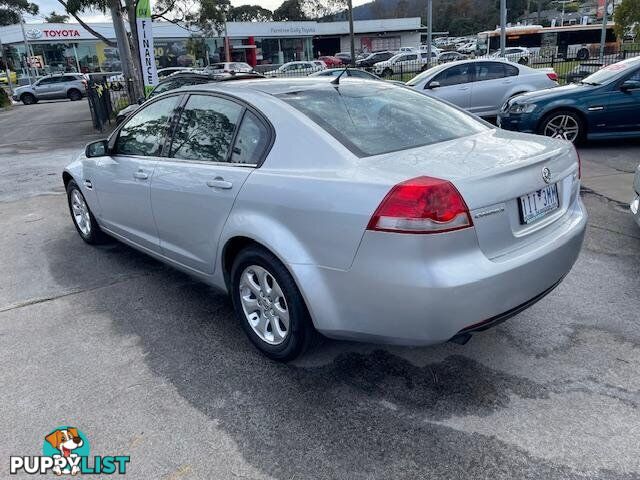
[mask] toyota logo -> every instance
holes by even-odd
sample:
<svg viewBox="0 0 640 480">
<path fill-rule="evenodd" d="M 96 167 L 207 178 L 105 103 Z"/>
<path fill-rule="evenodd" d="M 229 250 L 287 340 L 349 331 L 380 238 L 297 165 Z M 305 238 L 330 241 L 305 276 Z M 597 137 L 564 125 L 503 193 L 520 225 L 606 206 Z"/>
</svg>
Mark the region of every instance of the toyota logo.
<svg viewBox="0 0 640 480">
<path fill-rule="evenodd" d="M 551 172 L 549 168 L 548 167 L 544 167 L 542 170 L 542 177 L 545 182 L 546 183 L 550 183 L 551 179 Z"/>
<path fill-rule="evenodd" d="M 27 30 L 25 33 L 26 37 L 30 39 L 38 39 L 42 37 L 42 31 L 36 28 L 32 28 L 34 29 Z"/>
</svg>

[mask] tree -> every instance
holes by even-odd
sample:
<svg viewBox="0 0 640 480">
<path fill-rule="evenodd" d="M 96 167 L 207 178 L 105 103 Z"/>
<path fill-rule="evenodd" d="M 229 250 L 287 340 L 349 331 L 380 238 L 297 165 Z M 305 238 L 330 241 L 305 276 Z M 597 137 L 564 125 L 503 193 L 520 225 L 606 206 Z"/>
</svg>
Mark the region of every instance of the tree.
<svg viewBox="0 0 640 480">
<path fill-rule="evenodd" d="M 635 39 L 640 36 L 640 0 L 623 0 L 617 6 L 614 13 L 615 29 L 616 34 L 620 39 L 624 38 L 626 34 L 630 34 Z"/>
<path fill-rule="evenodd" d="M 251 21 L 262 22 L 271 21 L 273 18 L 273 12 L 258 5 L 243 5 L 236 7 L 231 7 L 227 16 L 227 21 L 236 21 L 253 22 Z"/>
<path fill-rule="evenodd" d="M 193 12 L 187 13 L 185 19 L 188 25 L 193 28 L 197 28 L 203 36 L 219 36 L 223 34 L 227 15 L 231 7 L 230 0 L 200 0 L 199 9 Z"/>
<path fill-rule="evenodd" d="M 63 14 L 58 14 L 54 11 L 52 11 L 49 15 L 45 17 L 45 21 L 48 23 L 64 23 L 68 22 L 69 18 L 69 15 Z"/>
<path fill-rule="evenodd" d="M 31 3 L 27 0 L 0 0 L 0 26 L 9 25 L 19 23 L 21 14 L 27 14 L 34 15 L 38 13 L 39 9 L 38 5 Z"/>
<path fill-rule="evenodd" d="M 308 18 L 304 11 L 304 5 L 302 0 L 285 0 L 273 13 L 273 19 L 277 21 L 301 21 L 308 20 Z"/>
</svg>

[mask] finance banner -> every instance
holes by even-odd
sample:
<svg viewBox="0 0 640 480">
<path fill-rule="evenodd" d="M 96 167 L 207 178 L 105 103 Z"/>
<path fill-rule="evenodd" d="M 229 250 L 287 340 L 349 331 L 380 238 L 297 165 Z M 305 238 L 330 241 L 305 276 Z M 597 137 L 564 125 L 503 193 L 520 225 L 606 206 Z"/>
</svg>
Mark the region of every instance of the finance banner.
<svg viewBox="0 0 640 480">
<path fill-rule="evenodd" d="M 151 16 L 151 9 L 150 0 L 140 0 L 137 7 L 137 25 L 140 59 L 145 89 L 145 93 L 148 94 L 158 82 L 156 63 L 154 55 L 154 46 L 152 25 Z"/>
</svg>

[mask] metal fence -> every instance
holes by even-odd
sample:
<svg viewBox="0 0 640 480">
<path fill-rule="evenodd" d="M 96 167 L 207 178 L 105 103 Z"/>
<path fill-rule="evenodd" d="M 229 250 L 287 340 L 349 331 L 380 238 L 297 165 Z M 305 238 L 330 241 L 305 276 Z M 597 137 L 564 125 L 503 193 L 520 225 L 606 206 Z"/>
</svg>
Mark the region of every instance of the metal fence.
<svg viewBox="0 0 640 480">
<path fill-rule="evenodd" d="M 517 54 L 507 55 L 508 60 L 534 68 L 553 68 L 558 75 L 559 83 L 564 84 L 579 80 L 594 72 L 603 66 L 631 57 L 640 56 L 640 44 L 623 44 L 620 48 L 612 49 L 608 47 L 605 51 L 605 55 L 600 59 L 598 48 L 576 50 L 560 54 L 556 52 L 550 54 L 543 52 L 530 52 L 524 55 Z M 390 65 L 377 65 L 361 68 L 367 71 L 385 79 L 406 82 L 423 71 L 442 63 L 437 61 L 427 62 L 426 57 L 421 60 L 400 62 Z M 285 71 L 281 69 L 282 64 L 256 65 L 255 70 L 268 76 L 289 78 L 307 76 L 321 69 L 321 67 L 309 68 L 303 68 Z M 471 59 L 496 59 L 495 54 L 478 56 L 471 54 L 464 57 Z M 421 52 L 417 52 L 418 56 L 425 56 Z"/>
<path fill-rule="evenodd" d="M 119 80 L 111 81 L 106 79 L 99 81 L 93 81 L 87 84 L 87 97 L 94 127 L 97 130 L 102 131 L 113 123 L 118 112 L 130 104 L 129 99 L 130 97 L 129 90 L 133 88 L 133 82 L 130 80 Z"/>
</svg>

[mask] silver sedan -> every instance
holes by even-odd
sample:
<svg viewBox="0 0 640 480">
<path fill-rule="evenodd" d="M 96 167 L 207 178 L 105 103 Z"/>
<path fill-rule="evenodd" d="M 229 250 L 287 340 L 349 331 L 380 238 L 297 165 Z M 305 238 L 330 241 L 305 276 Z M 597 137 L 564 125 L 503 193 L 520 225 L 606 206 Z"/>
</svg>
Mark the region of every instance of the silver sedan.
<svg viewBox="0 0 640 480">
<path fill-rule="evenodd" d="M 319 332 L 333 338 L 423 346 L 449 340 L 465 342 L 472 332 L 483 330 L 523 310 L 552 290 L 570 270 L 580 252 L 587 217 L 579 195 L 579 160 L 573 146 L 565 141 L 495 129 L 461 110 L 407 88 L 368 80 L 342 79 L 338 85 L 322 78 L 249 81 L 186 87 L 154 97 L 105 140 L 89 144 L 83 154 L 63 171 L 72 220 L 82 239 L 93 245 L 111 236 L 229 293 L 241 324 L 251 341 L 270 358 L 288 361 L 303 352 Z"/>
<path fill-rule="evenodd" d="M 410 80 L 405 84 L 423 93 L 446 100 L 477 115 L 484 117 L 493 117 L 497 115 L 502 105 L 510 98 L 519 94 L 558 86 L 556 73 L 551 69 L 536 69 L 503 60 L 478 59 L 480 60 L 466 60 L 448 63 L 429 69 Z"/>
</svg>

